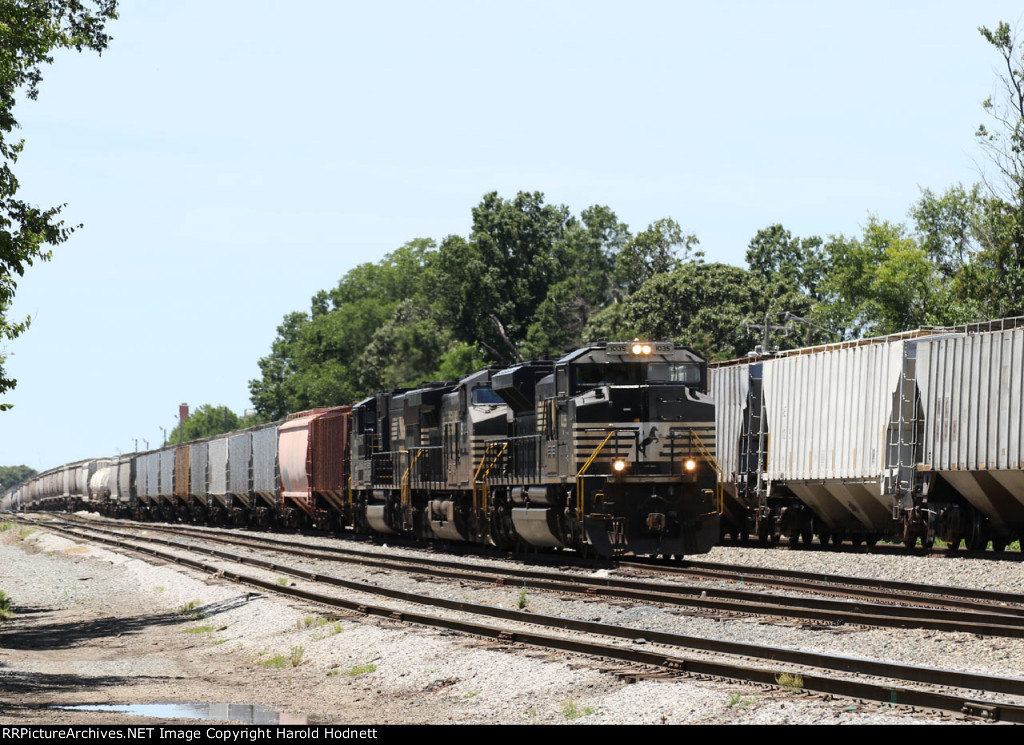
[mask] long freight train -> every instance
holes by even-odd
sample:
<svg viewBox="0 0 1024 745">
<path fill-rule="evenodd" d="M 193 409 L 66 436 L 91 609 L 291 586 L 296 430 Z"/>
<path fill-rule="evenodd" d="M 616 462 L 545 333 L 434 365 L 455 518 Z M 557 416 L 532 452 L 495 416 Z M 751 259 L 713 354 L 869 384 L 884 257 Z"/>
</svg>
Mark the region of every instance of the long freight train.
<svg viewBox="0 0 1024 745">
<path fill-rule="evenodd" d="M 690 350 L 670 342 L 595 343 L 558 359 L 533 360 L 505 369 L 489 368 L 453 381 L 379 393 L 351 405 L 297 413 L 282 421 L 203 440 L 112 458 L 87 460 L 53 469 L 4 494 L 0 510 L 92 509 L 111 516 L 233 524 L 284 524 L 489 544 L 503 548 L 566 547 L 607 556 L 623 553 L 677 555 L 706 553 L 719 540 L 721 504 L 715 458 L 715 408 L 707 392 L 707 362 Z"/>
<path fill-rule="evenodd" d="M 952 548 L 1001 548 L 1024 537 L 1024 317 L 949 328 L 933 328 L 708 364 L 673 344 L 596 344 L 557 360 L 539 360 L 503 370 L 483 370 L 454 383 L 381 393 L 348 407 L 297 414 L 286 421 L 164 450 L 62 466 L 8 492 L 0 503 L 5 509 L 71 508 L 87 502 L 109 514 L 221 522 L 344 525 L 367 531 L 512 545 L 589 547 L 605 556 L 629 550 L 639 553 L 691 554 L 709 550 L 719 524 L 724 537 L 795 543 L 894 540 L 928 546 L 940 538 Z"/>
</svg>

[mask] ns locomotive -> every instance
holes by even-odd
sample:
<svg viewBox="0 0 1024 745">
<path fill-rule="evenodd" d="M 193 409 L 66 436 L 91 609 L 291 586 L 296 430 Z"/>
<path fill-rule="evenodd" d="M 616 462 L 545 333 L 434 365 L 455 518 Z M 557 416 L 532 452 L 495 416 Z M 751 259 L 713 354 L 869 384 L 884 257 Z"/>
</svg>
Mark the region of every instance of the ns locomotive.
<svg viewBox="0 0 1024 745">
<path fill-rule="evenodd" d="M 566 547 L 607 557 L 621 553 L 678 555 L 708 552 L 718 541 L 721 506 L 715 450 L 715 418 L 704 358 L 673 342 L 600 342 L 561 357 L 524 362 L 505 369 L 487 368 L 452 382 L 381 392 L 348 406 L 302 412 L 272 424 L 149 452 L 72 464 L 48 471 L 5 495 L 0 507 L 27 509 L 88 507 L 109 515 L 234 524 L 282 524 L 487 544 L 505 549 Z"/>
</svg>

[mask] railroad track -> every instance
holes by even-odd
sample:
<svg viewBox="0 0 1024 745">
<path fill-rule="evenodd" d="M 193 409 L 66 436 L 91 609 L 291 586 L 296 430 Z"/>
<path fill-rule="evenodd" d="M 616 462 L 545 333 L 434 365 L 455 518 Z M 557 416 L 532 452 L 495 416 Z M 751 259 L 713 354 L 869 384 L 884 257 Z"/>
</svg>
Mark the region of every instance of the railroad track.
<svg viewBox="0 0 1024 745">
<path fill-rule="evenodd" d="M 760 585 L 846 597 L 867 599 L 900 604 L 905 603 L 938 608 L 953 608 L 978 611 L 995 611 L 1003 614 L 1024 616 L 1024 598 L 1021 594 L 964 587 L 958 587 L 806 572 L 793 570 L 754 568 L 749 566 L 686 560 L 679 565 L 658 561 L 639 560 L 617 561 L 617 566 L 622 569 L 695 579 L 714 580 Z"/>
<path fill-rule="evenodd" d="M 687 576 L 743 583 L 747 579 L 808 592 L 871 598 L 874 602 L 852 602 L 807 596 L 771 595 L 755 591 L 694 584 L 667 583 L 617 577 L 599 577 L 517 567 L 483 566 L 426 557 L 382 557 L 378 554 L 337 546 L 312 547 L 265 536 L 245 536 L 184 527 L 145 524 L 148 530 L 218 543 L 299 556 L 305 559 L 355 563 L 387 570 L 411 572 L 437 578 L 493 584 L 511 584 L 525 588 L 683 607 L 699 612 L 722 615 L 735 614 L 790 619 L 835 626 L 858 625 L 891 628 L 914 628 L 1024 639 L 1024 598 L 1007 593 L 995 594 L 1003 602 L 957 600 L 957 588 L 940 588 L 928 595 L 926 586 L 912 585 L 919 594 L 908 596 L 908 583 L 878 583 L 870 589 L 858 588 L 855 578 L 830 576 L 783 580 L 777 574 L 751 573 L 749 568 L 706 565 L 698 571 L 677 570 Z M 74 519 L 101 531 L 94 521 Z M 170 540 L 164 545 L 179 545 Z"/>
<path fill-rule="evenodd" d="M 535 613 L 419 594 L 360 582 L 252 556 L 242 556 L 213 548 L 182 545 L 180 541 L 103 535 L 90 528 L 61 526 L 50 522 L 43 526 L 84 540 L 118 546 L 264 590 L 365 615 L 448 629 L 491 639 L 501 644 L 523 644 L 583 654 L 673 675 L 697 675 L 771 685 L 799 679 L 803 691 L 956 712 L 1005 721 L 1024 722 L 1024 680 L 898 664 L 704 638 Z M 400 601 L 405 607 L 389 606 L 324 592 L 323 586 Z M 283 586 L 265 574 L 284 574 L 302 582 L 302 586 Z M 223 561 L 247 565 L 256 571 L 243 574 L 223 567 Z M 181 553 L 204 553 L 218 559 L 219 565 L 197 560 Z M 455 618 L 424 612 L 424 606 L 455 613 Z M 172 544 L 174 553 L 152 546 Z M 504 625 L 481 621 L 499 619 Z"/>
</svg>

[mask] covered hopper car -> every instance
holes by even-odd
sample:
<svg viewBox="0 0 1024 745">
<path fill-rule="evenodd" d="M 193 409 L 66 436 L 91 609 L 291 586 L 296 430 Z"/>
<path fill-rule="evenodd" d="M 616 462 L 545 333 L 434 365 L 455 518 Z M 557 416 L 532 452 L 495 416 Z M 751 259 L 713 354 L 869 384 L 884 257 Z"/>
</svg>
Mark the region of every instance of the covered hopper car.
<svg viewBox="0 0 1024 745">
<path fill-rule="evenodd" d="M 983 549 L 990 541 L 997 550 L 1024 535 L 1024 319 L 1014 318 L 955 328 L 926 329 L 888 336 L 783 352 L 773 355 L 712 364 L 709 372 L 716 413 L 724 492 L 723 533 L 744 537 L 752 533 L 768 543 L 785 535 L 793 542 L 809 542 L 816 533 L 820 542 L 896 540 L 930 547 L 939 538 L 955 549 L 963 542 L 971 549 Z"/>
</svg>

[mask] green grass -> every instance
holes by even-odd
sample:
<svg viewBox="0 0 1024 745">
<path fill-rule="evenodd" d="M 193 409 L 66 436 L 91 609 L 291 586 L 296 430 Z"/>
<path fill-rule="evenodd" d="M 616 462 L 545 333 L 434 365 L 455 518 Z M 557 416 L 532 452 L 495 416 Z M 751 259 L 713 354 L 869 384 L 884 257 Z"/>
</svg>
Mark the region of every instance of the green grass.
<svg viewBox="0 0 1024 745">
<path fill-rule="evenodd" d="M 756 697 L 750 696 L 746 696 L 735 692 L 730 694 L 727 704 L 728 707 L 741 706 L 747 706 L 755 704 L 757 700 Z"/>
<path fill-rule="evenodd" d="M 520 591 L 517 602 L 517 608 L 521 610 L 526 609 L 529 603 L 525 587 Z"/>
<path fill-rule="evenodd" d="M 372 663 L 362 665 L 357 665 L 344 672 L 344 674 L 350 677 L 354 677 L 375 672 L 377 670 L 377 666 Z"/>
<path fill-rule="evenodd" d="M 285 586 L 288 585 L 288 579 L 283 577 L 280 577 L 276 579 L 276 583 L 281 586 Z"/>
<path fill-rule="evenodd" d="M 5 532 L 14 528 L 15 523 L 8 521 L 0 523 L 0 532 Z"/>
<path fill-rule="evenodd" d="M 595 710 L 590 707 L 582 707 L 577 703 L 573 697 L 570 697 L 561 704 L 561 713 L 566 720 L 572 720 L 593 714 Z"/>
<path fill-rule="evenodd" d="M 257 661 L 258 665 L 269 668 L 283 668 L 287 666 L 297 667 L 302 663 L 304 656 L 305 648 L 301 646 L 293 646 L 288 655 L 278 654 Z M 268 653 L 265 651 L 258 652 L 258 658 Z"/>
<path fill-rule="evenodd" d="M 797 674 L 782 673 L 777 676 L 776 680 L 779 686 L 791 691 L 799 691 L 803 690 L 803 677 Z"/>
<path fill-rule="evenodd" d="M 10 619 L 15 615 L 12 609 L 11 600 L 4 591 L 0 590 L 0 621 Z"/>
<path fill-rule="evenodd" d="M 269 668 L 284 668 L 288 661 L 288 657 L 282 654 L 278 654 L 263 660 L 258 660 L 258 665 Z"/>
<path fill-rule="evenodd" d="M 21 527 L 18 532 L 18 536 L 23 539 L 24 539 L 36 532 L 36 529 L 28 527 Z"/>
<path fill-rule="evenodd" d="M 325 630 L 314 635 L 313 640 L 316 641 L 335 635 L 340 634 L 343 630 L 343 624 L 339 621 L 329 622 L 325 621 L 325 623 L 330 623 L 330 626 Z"/>
<path fill-rule="evenodd" d="M 202 612 L 200 608 L 202 601 L 198 599 L 195 599 L 183 605 L 178 611 L 180 614 L 197 618 L 202 616 Z"/>
<path fill-rule="evenodd" d="M 196 634 L 207 633 L 211 632 L 215 630 L 214 626 L 210 625 L 204 625 L 184 630 L 183 633 L 190 634 Z"/>
</svg>

